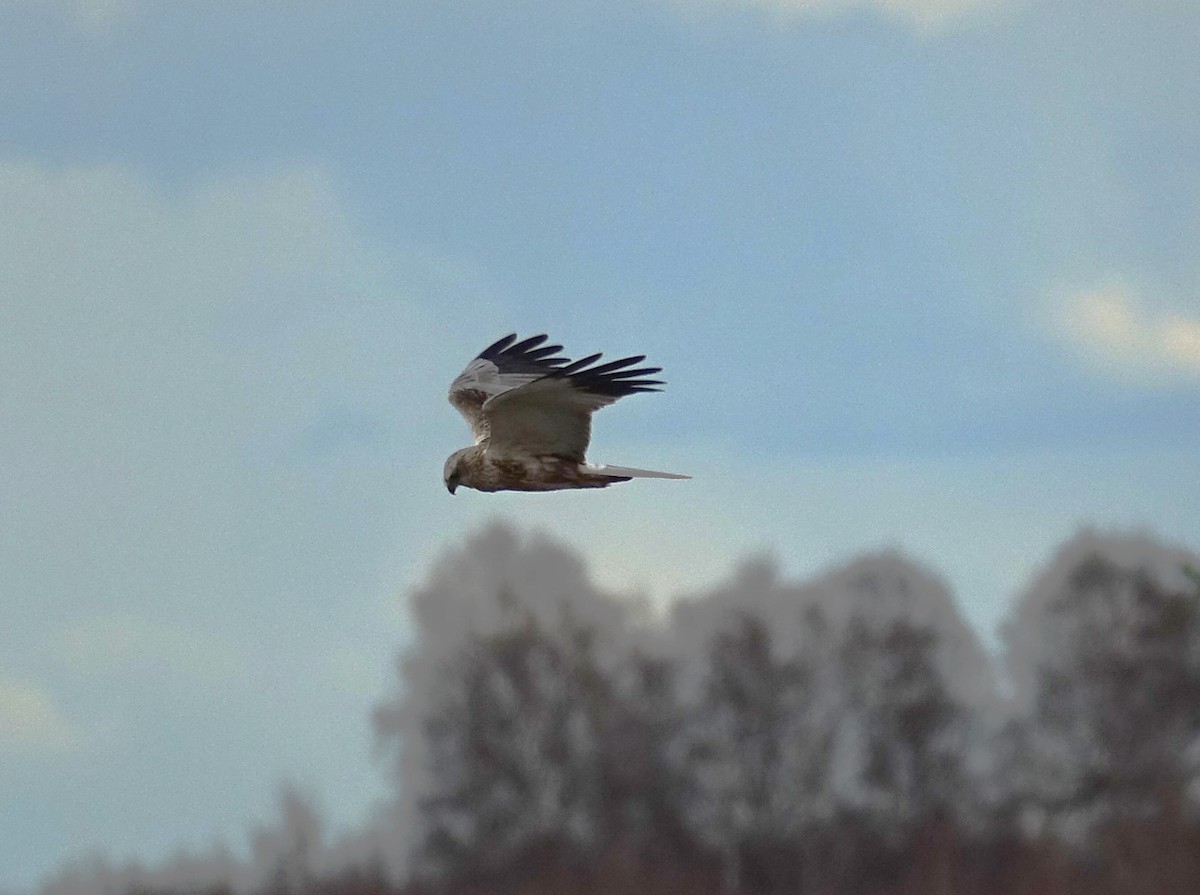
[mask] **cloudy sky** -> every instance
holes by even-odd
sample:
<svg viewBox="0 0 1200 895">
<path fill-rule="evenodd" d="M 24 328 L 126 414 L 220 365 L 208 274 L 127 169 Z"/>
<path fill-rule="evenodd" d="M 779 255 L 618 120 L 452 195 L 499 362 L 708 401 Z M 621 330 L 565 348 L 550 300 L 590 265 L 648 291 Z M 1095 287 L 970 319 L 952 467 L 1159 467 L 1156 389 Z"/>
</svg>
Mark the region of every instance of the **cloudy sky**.
<svg viewBox="0 0 1200 895">
<path fill-rule="evenodd" d="M 312 789 L 336 826 L 354 824 L 387 785 L 372 757 L 369 718 L 407 631 L 401 597 L 443 549 L 498 515 L 582 549 L 600 583 L 669 598 L 719 581 L 744 554 L 772 549 L 789 575 L 808 576 L 864 551 L 895 545 L 943 574 L 981 635 L 990 639 L 1029 576 L 1078 526 L 1150 530 L 1169 542 L 1200 545 L 1200 53 L 1200 9 L 1190 0 L 343 0 L 0 0 L 0 887 L 29 887 L 69 856 L 92 850 L 147 860 L 241 834 L 270 811 L 281 779 Z M 507 331 L 549 332 L 571 352 L 645 353 L 666 368 L 668 391 L 622 403 L 598 418 L 594 459 L 694 473 L 689 483 L 639 482 L 597 493 L 520 496 L 444 493 L 440 464 L 468 435 L 444 397 L 446 384 L 476 350 Z"/>
</svg>

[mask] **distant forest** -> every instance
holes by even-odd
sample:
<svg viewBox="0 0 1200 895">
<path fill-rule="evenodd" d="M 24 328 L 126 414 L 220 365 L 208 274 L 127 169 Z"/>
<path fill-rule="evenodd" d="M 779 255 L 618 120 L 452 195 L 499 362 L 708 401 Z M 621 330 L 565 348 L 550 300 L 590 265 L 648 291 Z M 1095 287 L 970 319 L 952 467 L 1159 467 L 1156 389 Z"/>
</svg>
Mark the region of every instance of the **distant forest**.
<svg viewBox="0 0 1200 895">
<path fill-rule="evenodd" d="M 332 841 L 302 794 L 285 792 L 278 827 L 257 831 L 248 863 L 220 849 L 158 867 L 114 866 L 96 857 L 67 866 L 43 888 L 44 895 L 235 892 L 269 895 L 547 895 L 565 893 L 874 895 L 1200 893 L 1200 564 L 1195 555 L 1144 536 L 1079 534 L 1058 551 L 1014 603 L 999 658 L 984 649 L 938 575 L 894 551 L 865 556 L 807 582 L 786 582 L 771 559 L 749 559 L 727 582 L 664 608 L 632 596 L 606 592 L 589 579 L 583 559 L 554 541 L 497 523 L 444 555 L 408 599 L 413 632 L 374 721 L 381 756 L 391 764 L 394 789 L 386 808 L 356 833 Z"/>
</svg>

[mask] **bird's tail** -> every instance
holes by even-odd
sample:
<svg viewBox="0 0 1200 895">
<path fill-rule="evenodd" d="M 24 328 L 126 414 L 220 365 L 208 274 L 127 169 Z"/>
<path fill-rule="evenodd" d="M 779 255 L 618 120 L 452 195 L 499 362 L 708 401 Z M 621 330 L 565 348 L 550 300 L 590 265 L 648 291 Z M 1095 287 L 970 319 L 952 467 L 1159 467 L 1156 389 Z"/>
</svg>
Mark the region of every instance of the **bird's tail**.
<svg viewBox="0 0 1200 895">
<path fill-rule="evenodd" d="M 589 466 L 584 467 L 587 473 L 596 475 L 635 478 L 655 478 L 683 480 L 693 478 L 688 475 L 618 466 L 607 465 Z"/>
</svg>

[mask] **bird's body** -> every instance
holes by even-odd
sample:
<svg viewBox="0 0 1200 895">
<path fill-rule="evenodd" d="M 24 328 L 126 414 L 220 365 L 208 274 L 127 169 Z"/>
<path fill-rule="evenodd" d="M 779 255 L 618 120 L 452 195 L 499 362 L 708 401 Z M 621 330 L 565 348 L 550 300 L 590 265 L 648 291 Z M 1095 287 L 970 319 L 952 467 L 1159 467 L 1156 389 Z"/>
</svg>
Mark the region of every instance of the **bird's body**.
<svg viewBox="0 0 1200 895">
<path fill-rule="evenodd" d="M 460 485 L 483 491 L 543 491 L 601 487 L 638 477 L 683 479 L 689 476 L 623 467 L 588 465 L 585 454 L 590 438 L 591 413 L 625 395 L 654 390 L 662 381 L 644 378 L 661 368 L 632 368 L 645 357 L 635 356 L 595 366 L 601 355 L 595 354 L 578 361 L 554 356 L 562 347 L 543 345 L 545 334 L 517 342 L 515 333 L 491 345 L 475 358 L 452 383 L 449 398 L 471 427 L 477 443 L 452 454 L 445 463 L 444 480 L 451 493 Z"/>
<path fill-rule="evenodd" d="M 616 482 L 628 481 L 632 477 L 605 473 L 605 467 L 592 467 L 569 459 L 548 455 L 491 459 L 485 447 L 477 445 L 462 450 L 454 455 L 459 472 L 458 484 L 482 491 L 544 491 L 571 488 L 600 488 Z"/>
</svg>

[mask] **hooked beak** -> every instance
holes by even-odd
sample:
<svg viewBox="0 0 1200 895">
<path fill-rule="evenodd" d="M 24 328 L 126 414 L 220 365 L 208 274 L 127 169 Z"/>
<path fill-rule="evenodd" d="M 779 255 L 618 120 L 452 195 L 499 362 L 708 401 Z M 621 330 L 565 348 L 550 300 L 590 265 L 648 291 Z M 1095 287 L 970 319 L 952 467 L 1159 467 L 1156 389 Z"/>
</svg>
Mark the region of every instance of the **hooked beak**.
<svg viewBox="0 0 1200 895">
<path fill-rule="evenodd" d="M 454 495 L 457 487 L 457 483 L 447 482 L 447 489 L 450 494 Z"/>
</svg>

